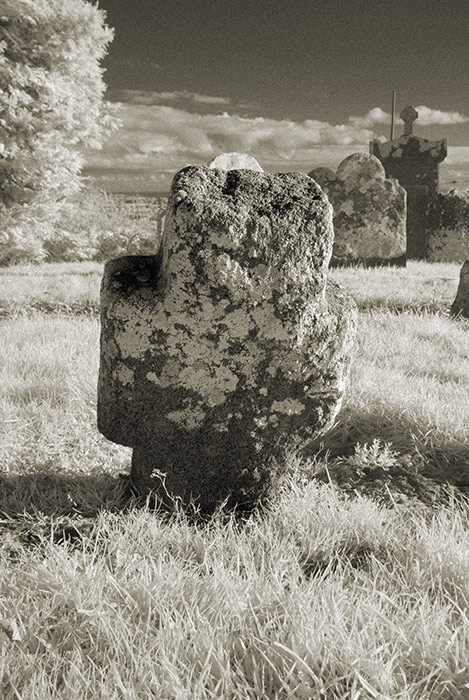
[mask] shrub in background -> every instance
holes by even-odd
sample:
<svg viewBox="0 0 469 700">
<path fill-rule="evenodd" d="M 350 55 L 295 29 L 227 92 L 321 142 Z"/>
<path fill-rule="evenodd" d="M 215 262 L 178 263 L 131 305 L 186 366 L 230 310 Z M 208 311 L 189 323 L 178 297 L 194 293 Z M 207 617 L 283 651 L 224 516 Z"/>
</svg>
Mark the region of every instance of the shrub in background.
<svg viewBox="0 0 469 700">
<path fill-rule="evenodd" d="M 8 223 L 0 231 L 0 266 L 24 263 L 55 262 L 74 262 L 92 260 L 101 262 L 124 255 L 153 254 L 158 250 L 167 198 L 148 198 L 146 205 L 136 213 L 126 202 L 104 192 L 91 188 L 85 188 L 54 207 L 52 220 L 47 220 L 45 208 L 50 213 L 51 205 L 29 207 L 25 215 L 14 213 L 4 217 Z"/>
<path fill-rule="evenodd" d="M 102 262 L 123 255 L 152 254 L 156 252 L 159 246 L 159 239 L 161 226 L 160 219 L 166 204 L 165 200 L 154 200 L 136 216 L 125 203 L 112 195 L 91 188 L 83 190 L 72 198 L 63 206 L 60 219 L 56 223 L 52 231 L 45 238 L 43 245 L 45 259 L 49 261 L 71 261 L 94 260 Z"/>
<path fill-rule="evenodd" d="M 106 137 L 117 124 L 110 105 L 103 101 L 104 90 L 103 71 L 100 65 L 114 33 L 105 25 L 105 13 L 84 0 L 2 0 L 0 18 L 0 226 L 4 249 L 0 262 L 4 264 L 17 261 L 39 261 L 43 255 L 39 243 L 43 238 L 46 226 L 53 224 L 60 215 L 63 202 L 79 190 L 84 148 L 101 148 Z"/>
</svg>

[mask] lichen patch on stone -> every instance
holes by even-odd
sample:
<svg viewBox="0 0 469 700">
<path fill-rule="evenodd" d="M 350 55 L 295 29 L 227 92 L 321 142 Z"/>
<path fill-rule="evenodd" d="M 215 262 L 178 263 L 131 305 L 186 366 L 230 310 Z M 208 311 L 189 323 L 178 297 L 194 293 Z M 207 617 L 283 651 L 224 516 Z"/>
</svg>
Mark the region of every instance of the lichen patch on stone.
<svg viewBox="0 0 469 700">
<path fill-rule="evenodd" d="M 293 415 L 302 413 L 306 408 L 305 404 L 297 400 L 290 398 L 279 401 L 273 401 L 271 408 L 272 411 L 282 413 L 288 415 Z"/>
</svg>

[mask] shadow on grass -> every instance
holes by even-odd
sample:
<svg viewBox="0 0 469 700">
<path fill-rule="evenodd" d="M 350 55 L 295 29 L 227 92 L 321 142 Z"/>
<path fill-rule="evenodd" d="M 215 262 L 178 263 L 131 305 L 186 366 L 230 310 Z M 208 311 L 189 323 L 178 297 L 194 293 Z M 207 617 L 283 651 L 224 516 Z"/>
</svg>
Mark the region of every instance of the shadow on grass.
<svg viewBox="0 0 469 700">
<path fill-rule="evenodd" d="M 155 506 L 133 492 L 128 474 L 60 474 L 45 470 L 28 474 L 0 474 L 0 537 L 9 531 L 15 531 L 24 542 L 33 543 L 44 537 L 51 537 L 56 542 L 79 542 L 85 533 L 92 531 L 103 512 L 123 514 L 136 510 Z M 337 470 L 341 470 L 340 459 L 354 456 L 356 445 L 372 444 L 376 439 L 384 444 L 389 443 L 391 451 L 409 458 L 403 461 L 399 474 L 409 466 L 410 472 L 414 467 L 421 476 L 442 485 L 449 484 L 469 498 L 469 446 L 467 442 L 446 436 L 434 428 L 427 429 L 407 415 L 386 409 L 379 415 L 345 406 L 335 426 L 323 440 L 309 448 L 305 457 L 315 457 L 316 464 L 327 455 L 329 464 L 337 460 Z M 371 477 L 375 478 L 378 472 L 373 468 Z M 357 477 L 352 475 L 353 484 Z"/>
<path fill-rule="evenodd" d="M 20 475 L 0 475 L 0 517 L 8 519 L 23 516 L 41 516 L 94 518 L 103 510 L 116 513 L 126 510 L 136 502 L 130 488 L 129 478 L 127 474 L 112 475 L 108 474 L 95 475 L 55 474 L 49 471 Z"/>
<path fill-rule="evenodd" d="M 408 455 L 419 463 L 419 470 L 421 474 L 440 483 L 446 483 L 469 490 L 469 446 L 467 442 L 446 436 L 433 427 L 424 427 L 409 416 L 385 409 L 380 415 L 356 411 L 344 406 L 336 424 L 320 443 L 314 444 L 314 450 L 317 456 L 328 454 L 331 458 L 348 457 L 354 453 L 356 445 L 372 444 L 376 440 L 390 444 L 390 449 L 402 455 Z"/>
<path fill-rule="evenodd" d="M 247 521 L 252 514 L 262 511 L 262 503 L 247 513 L 221 509 L 210 515 L 201 513 L 193 503 L 184 508 L 176 500 L 172 506 L 151 495 L 143 497 L 133 489 L 129 474 L 73 475 L 56 474 L 48 472 L 25 475 L 0 475 L 0 548 L 7 552 L 9 557 L 15 559 L 23 548 L 40 547 L 46 542 L 88 548 L 102 538 L 102 521 L 99 516 L 104 512 L 124 516 L 131 513 L 149 510 L 162 519 L 183 516 L 187 523 L 199 526 L 210 525 L 213 515 L 230 520 L 235 513 L 239 523 Z"/>
<path fill-rule="evenodd" d="M 128 474 L 119 474 L 115 476 L 107 474 L 95 475 L 56 474 L 49 472 L 20 475 L 0 475 L 0 537 L 7 548 L 11 537 L 27 546 L 39 545 L 45 540 L 51 540 L 57 544 L 64 543 L 79 545 L 84 538 L 90 536 L 98 525 L 99 515 L 104 512 L 125 514 L 137 508 L 146 508 L 146 501 L 136 497 L 131 488 Z"/>
</svg>

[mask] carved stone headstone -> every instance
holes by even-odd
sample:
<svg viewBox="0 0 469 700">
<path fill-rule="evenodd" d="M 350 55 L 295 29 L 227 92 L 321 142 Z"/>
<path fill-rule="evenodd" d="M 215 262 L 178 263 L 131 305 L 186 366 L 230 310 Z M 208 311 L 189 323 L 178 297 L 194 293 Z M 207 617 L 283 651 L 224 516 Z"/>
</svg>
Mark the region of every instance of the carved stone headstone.
<svg viewBox="0 0 469 700">
<path fill-rule="evenodd" d="M 451 307 L 451 315 L 454 317 L 460 315 L 466 318 L 469 318 L 469 260 L 466 260 L 461 268 L 458 288 L 456 297 Z"/>
<path fill-rule="evenodd" d="M 231 170 L 236 169 L 247 169 L 260 172 L 264 171 L 256 159 L 252 156 L 248 154 L 237 152 L 231 152 L 229 153 L 223 153 L 218 155 L 210 162 L 208 167 L 215 169 Z"/>
<path fill-rule="evenodd" d="M 159 256 L 114 259 L 105 266 L 101 300 L 101 358 L 98 397 L 98 427 L 108 439 L 133 447 L 131 479 L 140 492 L 156 492 L 160 498 L 179 497 L 185 503 L 192 499 L 207 512 L 226 499 L 229 505 L 247 507 L 273 490 L 284 469 L 290 452 L 303 449 L 332 425 L 344 392 L 354 331 L 355 306 L 348 294 L 326 279 L 333 237 L 331 205 L 319 187 L 302 173 L 263 174 L 245 170 L 225 171 L 192 165 L 179 172 L 173 180 L 165 231 Z"/>
<path fill-rule="evenodd" d="M 334 227 L 335 235 L 332 259 L 332 265 L 340 265 L 360 263 L 367 265 L 405 265 L 406 234 L 405 229 L 406 206 L 405 201 L 405 192 L 396 181 L 386 179 L 383 166 L 376 157 L 358 152 L 346 158 L 339 166 L 336 174 L 326 168 L 317 168 L 308 175 L 318 182 L 329 198 L 334 210 Z"/>
<path fill-rule="evenodd" d="M 404 123 L 404 134 L 399 138 L 383 143 L 378 140 L 370 142 L 370 153 L 378 158 L 383 163 L 387 178 L 395 178 L 405 189 L 407 193 L 407 219 L 406 223 L 407 245 L 407 258 L 423 259 L 426 254 L 428 233 L 427 226 L 427 214 L 429 205 L 439 189 L 439 163 L 443 161 L 447 154 L 447 147 L 446 140 L 432 141 L 413 135 L 413 122 L 418 118 L 418 113 L 413 107 L 408 106 L 399 114 Z"/>
</svg>

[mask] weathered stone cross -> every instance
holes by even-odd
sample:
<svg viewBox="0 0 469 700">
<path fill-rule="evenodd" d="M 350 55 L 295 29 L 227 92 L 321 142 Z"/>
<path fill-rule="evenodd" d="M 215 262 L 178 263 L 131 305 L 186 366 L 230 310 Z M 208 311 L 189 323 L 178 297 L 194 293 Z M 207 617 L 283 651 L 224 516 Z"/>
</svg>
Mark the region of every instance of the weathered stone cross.
<svg viewBox="0 0 469 700">
<path fill-rule="evenodd" d="M 411 106 L 407 106 L 400 112 L 400 118 L 404 121 L 405 127 L 404 134 L 405 136 L 412 135 L 413 131 L 413 123 L 418 117 L 418 112 Z"/>
</svg>

